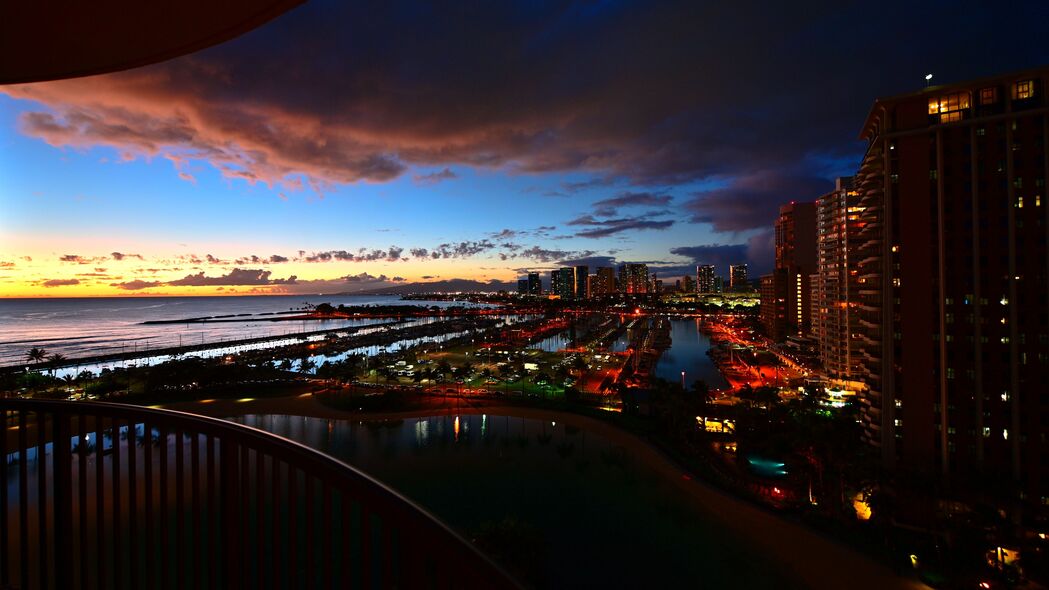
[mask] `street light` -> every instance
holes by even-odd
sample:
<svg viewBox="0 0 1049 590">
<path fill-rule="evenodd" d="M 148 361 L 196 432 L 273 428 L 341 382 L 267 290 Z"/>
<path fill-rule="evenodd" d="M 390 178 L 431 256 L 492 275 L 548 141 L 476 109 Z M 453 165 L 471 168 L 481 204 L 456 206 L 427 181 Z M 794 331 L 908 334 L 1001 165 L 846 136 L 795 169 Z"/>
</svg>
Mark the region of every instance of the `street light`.
<svg viewBox="0 0 1049 590">
<path fill-rule="evenodd" d="M 681 382 L 682 388 L 684 391 L 685 387 L 685 377 L 686 373 L 685 371 L 681 371 Z"/>
<path fill-rule="evenodd" d="M 929 87 L 932 77 L 933 79 L 933 73 L 929 73 L 925 75 L 926 87 Z"/>
</svg>

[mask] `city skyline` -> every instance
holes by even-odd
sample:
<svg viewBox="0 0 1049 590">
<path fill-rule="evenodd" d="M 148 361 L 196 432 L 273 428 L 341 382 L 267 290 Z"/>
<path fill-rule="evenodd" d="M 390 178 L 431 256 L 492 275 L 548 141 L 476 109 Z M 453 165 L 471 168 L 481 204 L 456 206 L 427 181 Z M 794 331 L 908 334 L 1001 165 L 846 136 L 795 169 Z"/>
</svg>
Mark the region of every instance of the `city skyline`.
<svg viewBox="0 0 1049 590">
<path fill-rule="evenodd" d="M 1044 19 L 1044 7 L 969 7 L 955 15 L 918 7 L 913 23 L 953 21 L 915 36 L 911 44 L 868 58 L 884 31 L 849 37 L 839 55 L 828 56 L 807 28 L 795 26 L 800 12 L 783 6 L 745 15 L 747 36 L 730 34 L 747 12 L 698 7 L 621 5 L 487 8 L 466 18 L 437 11 L 373 7 L 366 17 L 373 27 L 349 26 L 345 37 L 325 22 L 358 23 L 363 14 L 313 1 L 241 38 L 194 55 L 123 73 L 38 84 L 4 86 L 0 99 L 0 297 L 38 297 L 353 292 L 416 282 L 462 279 L 511 285 L 524 270 L 644 263 L 670 283 L 702 264 L 748 264 L 752 278 L 772 268 L 774 206 L 790 200 L 810 200 L 832 189 L 834 178 L 853 173 L 863 152 L 856 124 L 874 97 L 919 90 L 929 70 L 937 84 L 1034 66 L 1049 61 L 1036 36 L 1015 33 Z M 865 9 L 816 6 L 803 17 L 825 27 L 821 41 L 830 41 Z M 451 21 L 463 34 L 495 48 L 489 55 L 429 31 L 433 19 Z M 958 40 L 977 34 L 998 46 L 997 51 L 957 50 Z M 882 25 L 904 36 L 912 26 L 887 20 Z M 609 46 L 613 39 L 622 46 L 609 56 L 586 48 Z M 673 48 L 650 42 L 669 32 L 676 39 Z M 781 98 L 770 103 L 760 89 L 774 87 Z M 731 68 L 719 60 L 726 50 L 737 56 Z M 811 65 L 802 71 L 789 65 L 803 60 Z M 856 77 L 859 67 L 877 75 Z M 842 108 L 825 109 L 828 97 Z"/>
</svg>

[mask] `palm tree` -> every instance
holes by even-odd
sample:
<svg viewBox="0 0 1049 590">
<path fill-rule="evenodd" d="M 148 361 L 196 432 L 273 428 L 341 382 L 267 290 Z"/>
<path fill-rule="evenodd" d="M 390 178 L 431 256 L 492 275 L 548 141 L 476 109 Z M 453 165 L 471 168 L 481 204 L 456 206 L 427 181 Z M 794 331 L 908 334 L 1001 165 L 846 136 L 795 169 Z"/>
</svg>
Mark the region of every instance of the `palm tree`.
<svg viewBox="0 0 1049 590">
<path fill-rule="evenodd" d="M 28 351 L 26 356 L 28 361 L 35 363 L 39 363 L 43 361 L 48 358 L 48 355 L 44 349 L 36 347 L 33 347 Z"/>
<path fill-rule="evenodd" d="M 52 374 L 66 359 L 66 357 L 60 353 L 54 353 L 49 356 L 48 359 Z"/>
</svg>

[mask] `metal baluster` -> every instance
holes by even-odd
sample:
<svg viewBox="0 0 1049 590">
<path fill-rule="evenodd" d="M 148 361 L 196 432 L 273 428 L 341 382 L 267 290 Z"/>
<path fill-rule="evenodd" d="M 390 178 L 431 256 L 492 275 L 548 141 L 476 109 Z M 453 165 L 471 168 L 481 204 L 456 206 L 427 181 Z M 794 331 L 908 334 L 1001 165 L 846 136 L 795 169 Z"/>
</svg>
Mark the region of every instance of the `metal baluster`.
<svg viewBox="0 0 1049 590">
<path fill-rule="evenodd" d="M 72 492 L 72 466 L 70 417 L 68 413 L 57 413 L 52 416 L 53 451 L 52 460 L 54 509 L 53 513 L 54 539 L 54 580 L 55 588 L 69 588 L 72 584 L 72 572 L 69 566 L 73 563 L 72 510 L 73 497 Z"/>
<path fill-rule="evenodd" d="M 37 411 L 37 489 L 38 494 L 37 511 L 39 528 L 38 533 L 39 548 L 38 563 L 40 579 L 39 584 L 41 588 L 48 588 L 51 568 L 48 557 L 49 550 L 48 541 L 48 525 L 47 494 L 48 480 L 46 450 L 46 414 Z"/>
</svg>

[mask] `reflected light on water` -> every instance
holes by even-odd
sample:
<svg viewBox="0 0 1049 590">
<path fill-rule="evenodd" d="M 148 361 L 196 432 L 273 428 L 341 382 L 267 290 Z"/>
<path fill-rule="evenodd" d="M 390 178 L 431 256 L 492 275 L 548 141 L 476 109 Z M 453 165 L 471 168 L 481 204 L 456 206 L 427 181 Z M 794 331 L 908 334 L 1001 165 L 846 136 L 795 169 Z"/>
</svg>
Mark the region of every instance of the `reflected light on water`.
<svg viewBox="0 0 1049 590">
<path fill-rule="evenodd" d="M 414 431 L 415 429 L 415 437 L 417 445 L 424 446 L 427 444 L 429 436 L 429 422 L 425 419 L 419 419 L 415 424 Z"/>
<path fill-rule="evenodd" d="M 457 443 L 459 439 L 460 427 L 460 420 L 459 416 L 456 416 L 454 422 L 454 438 Z"/>
</svg>

